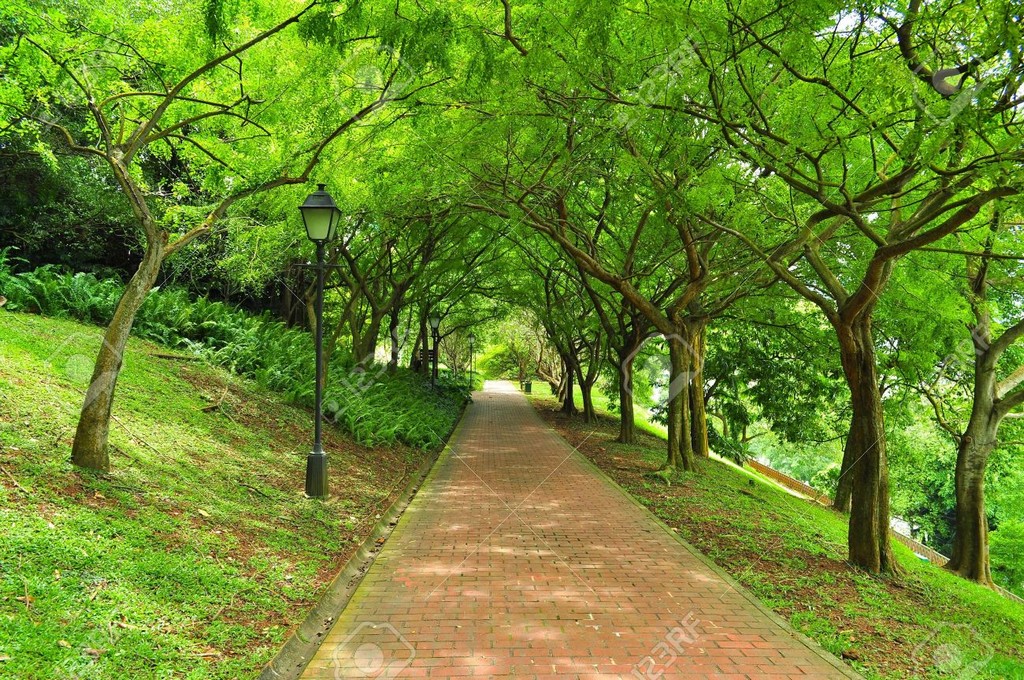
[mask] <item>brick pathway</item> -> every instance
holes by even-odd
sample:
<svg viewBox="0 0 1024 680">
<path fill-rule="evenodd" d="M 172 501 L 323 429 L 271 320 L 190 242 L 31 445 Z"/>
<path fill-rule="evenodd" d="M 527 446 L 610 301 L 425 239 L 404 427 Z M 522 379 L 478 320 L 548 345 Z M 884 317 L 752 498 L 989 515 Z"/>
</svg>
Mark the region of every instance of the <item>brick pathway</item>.
<svg viewBox="0 0 1024 680">
<path fill-rule="evenodd" d="M 417 495 L 303 676 L 310 678 L 514 677 L 519 678 L 831 678 L 858 677 L 822 650 L 798 638 L 735 588 L 601 475 L 540 420 L 526 400 L 505 383 L 489 383 L 485 392 L 477 393 L 447 451 Z"/>
</svg>

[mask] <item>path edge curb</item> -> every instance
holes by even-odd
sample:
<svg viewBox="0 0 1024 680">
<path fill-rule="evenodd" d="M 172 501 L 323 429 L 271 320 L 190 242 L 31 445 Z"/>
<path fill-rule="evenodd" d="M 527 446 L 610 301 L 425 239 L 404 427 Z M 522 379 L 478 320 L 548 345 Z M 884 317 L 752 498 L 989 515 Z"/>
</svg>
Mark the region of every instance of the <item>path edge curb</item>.
<svg viewBox="0 0 1024 680">
<path fill-rule="evenodd" d="M 595 463 L 580 451 L 578 447 L 574 447 L 556 430 L 541 418 L 533 401 L 527 399 L 537 419 L 546 427 L 552 430 L 572 453 L 609 485 L 656 522 L 659 527 L 701 562 L 721 578 L 739 594 L 773 622 L 778 625 L 796 640 L 825 660 L 846 678 L 853 680 L 865 680 L 861 675 L 815 641 L 795 629 L 784 619 L 769 608 L 720 566 L 685 540 L 647 507 L 620 485 Z"/>
<path fill-rule="evenodd" d="M 397 526 L 401 518 L 422 487 L 427 484 L 450 454 L 450 443 L 464 425 L 465 413 L 472 401 L 468 401 L 456 424 L 444 440 L 441 448 L 427 456 L 413 475 L 402 493 L 382 515 L 372 531 L 362 542 L 340 571 L 331 581 L 318 601 L 273 658 L 261 670 L 258 680 L 297 680 L 312 660 L 386 543 L 387 539 Z"/>
</svg>

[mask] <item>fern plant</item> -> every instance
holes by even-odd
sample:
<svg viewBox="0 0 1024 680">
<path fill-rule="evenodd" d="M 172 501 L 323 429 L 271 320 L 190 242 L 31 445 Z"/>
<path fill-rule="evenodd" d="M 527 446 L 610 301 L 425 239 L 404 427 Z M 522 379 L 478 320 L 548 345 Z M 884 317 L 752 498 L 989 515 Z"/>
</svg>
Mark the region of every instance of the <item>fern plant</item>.
<svg viewBox="0 0 1024 680">
<path fill-rule="evenodd" d="M 255 315 L 218 301 L 190 297 L 186 290 L 153 288 L 137 316 L 133 332 L 138 337 L 189 352 L 247 378 L 297 404 L 311 406 L 314 400 L 313 343 L 310 333 L 288 327 L 265 314 Z M 391 373 L 373 367 L 353 366 L 350 355 L 340 347 L 334 354 L 328 371 L 329 381 L 325 397 L 325 415 L 366 446 L 401 443 L 418 448 L 433 448 L 451 430 L 469 396 L 462 380 L 443 372 L 435 389 L 425 377 L 405 370 Z M 100 279 L 89 273 L 70 273 L 52 265 L 16 274 L 10 249 L 0 250 L 0 294 L 8 298 L 7 308 L 104 324 L 108 322 L 124 287 L 117 279 Z"/>
</svg>

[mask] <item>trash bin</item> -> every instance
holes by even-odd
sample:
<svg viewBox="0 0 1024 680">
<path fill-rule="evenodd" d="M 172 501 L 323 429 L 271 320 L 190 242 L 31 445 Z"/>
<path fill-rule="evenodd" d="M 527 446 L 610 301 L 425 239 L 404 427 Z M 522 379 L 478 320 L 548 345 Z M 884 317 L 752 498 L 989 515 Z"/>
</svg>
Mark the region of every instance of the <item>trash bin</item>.
<svg viewBox="0 0 1024 680">
<path fill-rule="evenodd" d="M 532 393 L 532 381 L 530 380 L 526 380 L 524 384 L 524 391 L 527 395 Z"/>
</svg>

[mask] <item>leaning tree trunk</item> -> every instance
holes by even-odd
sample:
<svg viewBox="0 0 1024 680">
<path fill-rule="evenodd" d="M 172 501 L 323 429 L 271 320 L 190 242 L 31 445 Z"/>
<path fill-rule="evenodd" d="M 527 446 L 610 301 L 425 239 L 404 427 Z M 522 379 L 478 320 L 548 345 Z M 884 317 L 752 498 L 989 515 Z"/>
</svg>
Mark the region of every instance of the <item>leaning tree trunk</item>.
<svg viewBox="0 0 1024 680">
<path fill-rule="evenodd" d="M 900 570 L 893 556 L 889 532 L 890 504 L 884 421 L 870 318 L 861 317 L 851 322 L 840 322 L 836 328 L 840 344 L 842 365 L 850 389 L 853 414 L 850 436 L 853 441 L 855 459 L 848 474 L 854 478 L 848 537 L 849 562 L 873 573 L 892 573 Z"/>
<path fill-rule="evenodd" d="M 72 448 L 72 462 L 76 465 L 102 471 L 109 471 L 109 454 L 107 448 L 111 410 L 117 382 L 123 363 L 123 355 L 136 315 L 156 281 L 163 258 L 164 244 L 158 240 L 149 245 L 137 270 L 129 282 L 115 310 L 113 318 L 105 333 L 81 412 Z"/>
<path fill-rule="evenodd" d="M 619 362 L 620 372 L 618 384 L 620 419 L 619 435 L 617 441 L 624 444 L 635 444 L 636 434 L 633 395 L 633 351 L 627 353 L 619 351 Z"/>
<path fill-rule="evenodd" d="M 976 358 L 974 396 L 970 420 L 959 445 L 955 475 L 956 503 L 956 520 L 952 556 L 945 567 L 963 577 L 991 587 L 993 585 L 988 552 L 988 525 L 984 500 L 984 475 L 989 456 L 995 448 L 1001 419 L 995 407 L 996 377 L 994 366 L 988 366 L 986 352 L 981 352 Z"/>
<path fill-rule="evenodd" d="M 686 471 L 696 470 L 696 462 L 692 445 L 691 418 L 689 405 L 691 385 L 689 371 L 691 365 L 689 357 L 690 352 L 685 342 L 677 336 L 668 337 L 670 352 L 670 377 L 668 411 L 668 449 L 665 467 Z"/>
</svg>

